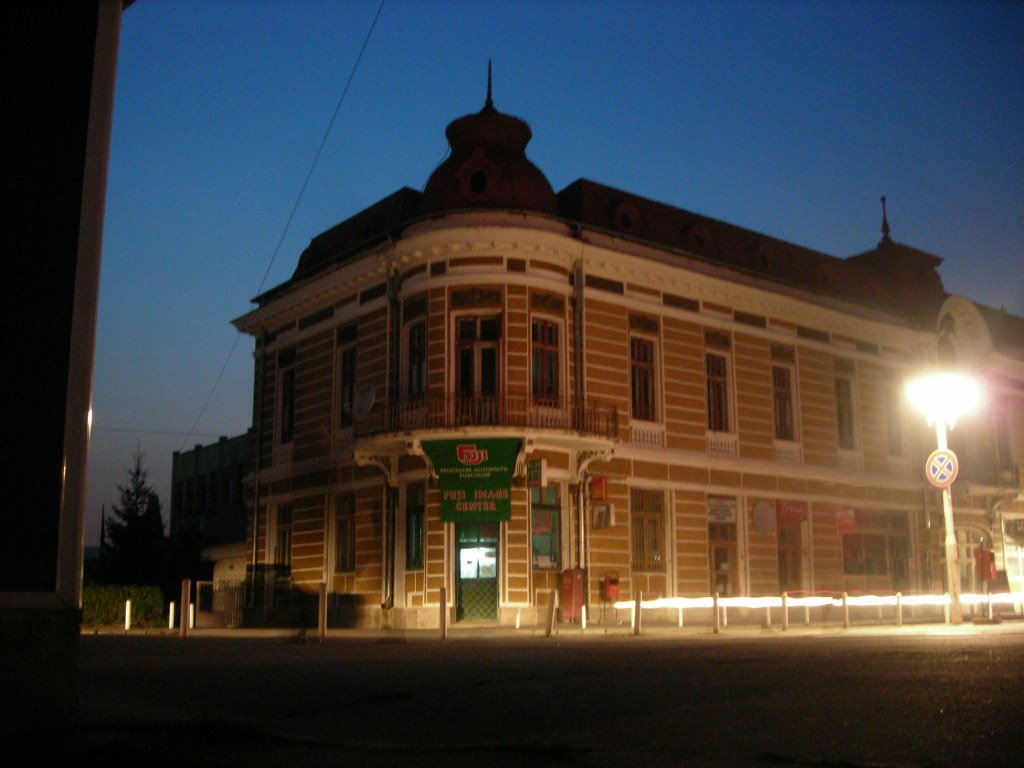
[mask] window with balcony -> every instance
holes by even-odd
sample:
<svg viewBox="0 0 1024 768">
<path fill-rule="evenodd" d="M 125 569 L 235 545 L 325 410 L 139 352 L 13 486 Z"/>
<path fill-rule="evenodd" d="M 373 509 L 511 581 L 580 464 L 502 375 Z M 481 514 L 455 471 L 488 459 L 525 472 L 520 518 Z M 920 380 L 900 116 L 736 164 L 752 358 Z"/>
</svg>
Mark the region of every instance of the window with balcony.
<svg viewBox="0 0 1024 768">
<path fill-rule="evenodd" d="M 630 340 L 631 402 L 631 415 L 634 420 L 657 421 L 655 353 L 655 343 L 652 339 L 633 336 Z"/>
<path fill-rule="evenodd" d="M 498 423 L 500 417 L 498 400 L 500 369 L 499 349 L 502 321 L 500 315 L 485 317 L 465 316 L 457 318 L 455 346 L 457 410 L 459 422 L 481 424 Z"/>
<path fill-rule="evenodd" d="M 560 395 L 560 336 L 558 323 L 549 319 L 533 318 L 531 326 L 531 393 L 534 401 L 557 401 Z"/>
<path fill-rule="evenodd" d="M 665 529 L 664 494 L 658 491 L 639 489 L 630 489 L 630 512 L 632 540 L 632 570 L 643 572 L 663 572 L 665 568 Z"/>
<path fill-rule="evenodd" d="M 427 343 L 426 322 L 420 321 L 407 326 L 406 347 L 407 373 L 406 378 L 406 395 L 408 399 L 413 400 L 424 397 L 427 391 Z"/>
</svg>

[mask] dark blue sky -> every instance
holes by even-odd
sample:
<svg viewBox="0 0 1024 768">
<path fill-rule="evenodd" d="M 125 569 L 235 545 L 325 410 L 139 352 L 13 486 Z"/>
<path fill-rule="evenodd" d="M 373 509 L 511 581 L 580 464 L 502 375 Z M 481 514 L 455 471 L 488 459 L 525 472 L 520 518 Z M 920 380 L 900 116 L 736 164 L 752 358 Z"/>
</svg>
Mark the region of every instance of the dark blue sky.
<svg viewBox="0 0 1024 768">
<path fill-rule="evenodd" d="M 313 162 L 380 4 L 378 0 L 343 2 L 164 2 L 137 0 L 123 16 L 101 280 L 87 543 L 97 543 L 101 505 L 115 503 L 133 453 L 140 448 L 169 517 L 171 451 L 242 432 L 251 423 L 252 343 L 240 340 L 229 321 L 249 310 L 252 295 L 287 279 L 311 237 L 404 185 L 420 189 L 448 150 L 443 130 L 451 120 L 484 105 L 487 59 L 493 59 L 495 106 L 528 121 L 535 134 L 527 152 L 558 190 L 581 176 L 837 256 L 848 256 L 872 248 L 880 238 L 880 195 L 887 195 L 893 239 L 940 256 L 946 290 L 1024 316 L 1024 2 L 567 2 L 459 2 L 387 0 L 316 166 Z"/>
</svg>

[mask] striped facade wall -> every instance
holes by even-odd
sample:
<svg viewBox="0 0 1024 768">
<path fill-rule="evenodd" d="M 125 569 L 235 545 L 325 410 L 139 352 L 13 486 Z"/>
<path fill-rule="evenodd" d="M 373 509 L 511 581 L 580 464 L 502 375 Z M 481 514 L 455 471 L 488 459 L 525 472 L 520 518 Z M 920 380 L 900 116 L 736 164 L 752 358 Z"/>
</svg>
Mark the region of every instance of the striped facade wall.
<svg viewBox="0 0 1024 768">
<path fill-rule="evenodd" d="M 657 289 L 605 279 L 573 287 L 568 268 L 529 261 L 521 281 L 438 269 L 419 270 L 423 285 L 403 297 L 425 303 L 428 395 L 439 398 L 455 392 L 454 316 L 501 312 L 501 390 L 512 396 L 528 396 L 531 384 L 531 322 L 538 317 L 558 321 L 561 336 L 560 385 L 567 397 L 576 393 L 576 356 L 582 354 L 586 398 L 618 409 L 618 440 L 613 458 L 589 464 L 588 475 L 608 477 L 607 502 L 615 511 L 613 525 L 591 528 L 590 505 L 585 508 L 589 603 L 601 604 L 600 582 L 607 573 L 618 576 L 623 594 L 704 596 L 710 589 L 708 496 L 735 497 L 739 584 L 747 594 L 774 594 L 780 589 L 777 533 L 754 524 L 754 509 L 792 499 L 805 504 L 800 531 L 806 588 L 836 590 L 890 589 L 888 577 L 845 574 L 840 515 L 846 507 L 905 511 L 914 561 L 912 581 L 922 588 L 936 581 L 936 565 L 929 571 L 919 553 L 936 545 L 937 530 L 923 526 L 925 498 L 908 479 L 916 431 L 901 424 L 902 453 L 890 456 L 887 400 L 904 364 L 900 352 L 845 338 L 806 334 L 785 320 L 737 314 L 742 309 L 667 298 Z M 297 587 L 312 590 L 327 576 L 331 591 L 362 594 L 368 606 L 384 599 L 386 531 L 386 477 L 378 467 L 354 467 L 350 437 L 339 428 L 339 329 L 355 325 L 358 383 L 372 385 L 380 403 L 401 360 L 392 360 L 389 311 L 384 301 L 351 301 L 334 319 L 297 334 L 286 327 L 268 347 L 257 347 L 254 413 L 259 464 L 258 531 L 250 530 L 248 543 L 260 563 L 272 559 L 272 509 L 286 503 L 292 508 L 292 579 Z M 533 568 L 528 488 L 516 484 L 512 490 L 513 518 L 501 526 L 501 607 L 544 606 L 551 591 L 560 588 L 559 570 L 577 563 L 580 543 L 576 456 L 566 440 L 539 449 L 561 486 L 562 543 L 559 569 Z M 442 587 L 453 593 L 454 545 L 452 527 L 440 521 L 440 494 L 436 483 L 427 481 L 423 568 L 398 570 L 400 607 L 419 610 L 438 606 Z M 664 559 L 660 568 L 643 570 L 633 566 L 634 520 L 631 493 L 635 488 L 662 494 L 664 515 Z M 792 350 L 797 456 L 779 470 L 772 383 L 773 345 Z M 655 341 L 658 418 L 651 423 L 631 415 L 630 337 L 639 335 Z M 725 355 L 729 369 L 730 439 L 714 450 L 708 428 L 705 354 Z M 333 571 L 337 494 L 355 492 L 356 569 Z M 295 437 L 286 452 L 280 446 L 281 350 L 295 348 Z M 837 370 L 854 378 L 856 449 L 840 450 L 836 393 Z M 1024 395 L 1006 396 L 1017 455 L 1024 455 Z M 426 482 L 426 466 L 418 456 L 403 456 L 398 494 L 408 482 Z M 584 350 L 574 347 L 573 296 L 583 291 Z M 483 262 L 461 259 L 460 267 L 498 268 L 501 258 Z M 491 296 L 478 306 L 455 294 L 474 291 Z M 1024 515 L 1020 502 L 1007 508 Z"/>
</svg>

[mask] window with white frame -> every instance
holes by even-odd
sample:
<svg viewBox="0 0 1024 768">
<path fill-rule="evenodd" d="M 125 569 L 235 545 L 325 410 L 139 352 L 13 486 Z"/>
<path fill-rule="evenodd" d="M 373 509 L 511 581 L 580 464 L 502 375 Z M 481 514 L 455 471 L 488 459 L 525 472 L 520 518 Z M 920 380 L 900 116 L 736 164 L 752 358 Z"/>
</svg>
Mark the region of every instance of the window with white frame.
<svg viewBox="0 0 1024 768">
<path fill-rule="evenodd" d="M 406 505 L 405 570 L 423 570 L 424 562 L 425 497 L 425 486 L 423 482 L 409 483 L 406 492 Z"/>
<path fill-rule="evenodd" d="M 425 321 L 419 321 L 408 325 L 406 332 L 406 395 L 408 399 L 413 400 L 426 396 L 427 386 L 427 326 Z"/>
<path fill-rule="evenodd" d="M 838 447 L 843 450 L 856 450 L 855 383 L 855 370 L 853 362 L 848 360 L 836 360 L 834 364 L 834 377 Z"/>
<path fill-rule="evenodd" d="M 354 344 L 343 348 L 339 352 L 339 425 L 344 427 L 353 424 L 353 410 L 356 388 L 356 381 L 357 349 Z"/>
<path fill-rule="evenodd" d="M 657 421 L 657 416 L 655 350 L 655 340 L 633 335 L 630 339 L 631 408 L 631 418 L 647 421 Z"/>
<path fill-rule="evenodd" d="M 630 492 L 630 513 L 632 548 L 632 570 L 642 572 L 663 572 L 665 568 L 665 526 L 664 493 L 659 491 L 633 488 Z"/>
<path fill-rule="evenodd" d="M 772 346 L 772 366 L 771 367 L 775 439 L 780 440 L 792 441 L 797 439 L 795 381 L 796 377 L 794 364 L 795 356 L 793 349 L 788 347 Z"/>
<path fill-rule="evenodd" d="M 276 511 L 275 528 L 275 546 L 274 557 L 275 563 L 290 571 L 292 550 L 292 506 L 279 506 Z"/>
<path fill-rule="evenodd" d="M 278 442 L 282 444 L 290 443 L 294 440 L 296 371 L 295 364 L 296 355 L 294 347 L 281 351 L 278 355 L 278 383 L 279 387 L 278 406 Z"/>
<path fill-rule="evenodd" d="M 560 395 L 560 362 L 561 358 L 560 333 L 560 324 L 556 321 L 548 318 L 534 317 L 531 323 L 531 393 L 534 401 L 557 401 Z"/>
<path fill-rule="evenodd" d="M 887 436 L 887 448 L 889 456 L 900 456 L 904 454 L 903 442 L 902 393 L 898 374 L 892 370 L 885 373 L 884 394 L 884 402 Z"/>
<path fill-rule="evenodd" d="M 726 357 L 720 354 L 708 352 L 705 354 L 706 372 L 707 409 L 707 428 L 712 431 L 723 432 L 730 432 L 728 362 Z"/>
</svg>

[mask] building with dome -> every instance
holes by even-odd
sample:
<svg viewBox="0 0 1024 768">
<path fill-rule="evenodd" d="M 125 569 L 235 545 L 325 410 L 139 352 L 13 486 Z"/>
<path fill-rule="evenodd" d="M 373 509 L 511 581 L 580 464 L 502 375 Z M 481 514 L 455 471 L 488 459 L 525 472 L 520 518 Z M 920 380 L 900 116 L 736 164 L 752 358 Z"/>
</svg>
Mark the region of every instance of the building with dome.
<svg viewBox="0 0 1024 768">
<path fill-rule="evenodd" d="M 532 133 L 525 121 L 496 110 L 489 91 L 484 108 L 447 126 L 450 153 L 421 189 L 403 188 L 313 238 L 290 280 L 258 296 L 235 326 L 255 339 L 254 460 L 247 544 L 250 575 L 258 589 L 317 593 L 321 584 L 351 624 L 396 627 L 438 627 L 442 599 L 452 621 L 537 622 L 557 593 L 563 618 L 601 620 L 616 589 L 624 596 L 777 595 L 784 591 L 942 591 L 942 506 L 921 472 L 935 436 L 903 403 L 903 378 L 941 355 L 971 357 L 992 392 L 986 411 L 958 426 L 965 457 L 955 489 L 964 591 L 979 587 L 972 557 L 977 547 L 995 548 L 998 569 L 1021 590 L 1024 506 L 1016 457 L 1024 454 L 1024 320 L 946 294 L 936 270 L 942 259 L 892 240 L 884 216 L 882 241 L 866 252 L 844 260 L 581 178 L 557 193 L 525 152 Z"/>
</svg>

